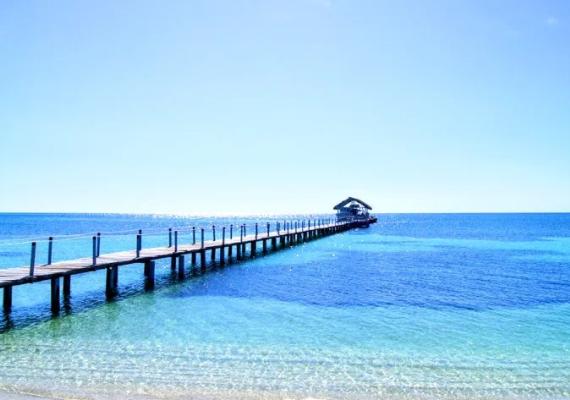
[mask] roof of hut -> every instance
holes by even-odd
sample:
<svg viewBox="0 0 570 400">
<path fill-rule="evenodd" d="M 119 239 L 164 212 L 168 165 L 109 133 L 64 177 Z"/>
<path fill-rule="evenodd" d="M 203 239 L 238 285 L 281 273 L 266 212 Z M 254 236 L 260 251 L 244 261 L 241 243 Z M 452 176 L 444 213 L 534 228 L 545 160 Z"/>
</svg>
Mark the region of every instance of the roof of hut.
<svg viewBox="0 0 570 400">
<path fill-rule="evenodd" d="M 358 199 L 353 197 L 348 197 L 348 198 L 337 204 L 334 208 L 336 210 L 340 209 L 344 207 L 348 204 L 352 202 L 356 202 L 358 203 L 367 209 L 369 210 L 373 209 L 369 205 L 361 200 Z"/>
</svg>

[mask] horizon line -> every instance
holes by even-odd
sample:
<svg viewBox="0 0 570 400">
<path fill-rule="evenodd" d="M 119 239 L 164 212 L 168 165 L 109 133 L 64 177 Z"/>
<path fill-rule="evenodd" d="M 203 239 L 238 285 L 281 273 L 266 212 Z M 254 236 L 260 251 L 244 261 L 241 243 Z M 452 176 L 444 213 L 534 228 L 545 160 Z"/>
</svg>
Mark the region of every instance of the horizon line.
<svg viewBox="0 0 570 400">
<path fill-rule="evenodd" d="M 0 215 L 17 214 L 27 214 L 32 215 L 49 214 L 54 215 L 58 214 L 71 215 L 117 215 L 175 217 L 196 217 L 200 218 L 209 217 L 270 217 L 287 216 L 310 215 L 336 215 L 335 211 L 327 212 L 301 212 L 279 213 L 267 214 L 269 213 L 242 213 L 238 212 L 234 213 L 178 213 L 156 212 L 127 212 L 113 211 L 109 212 L 101 211 L 91 212 L 77 211 L 0 211 Z M 470 214 L 474 215 L 491 214 L 570 214 L 570 211 L 501 211 L 496 211 L 392 211 L 372 212 L 369 214 L 378 215 L 410 215 L 425 214 L 429 215 L 448 214 Z"/>
</svg>

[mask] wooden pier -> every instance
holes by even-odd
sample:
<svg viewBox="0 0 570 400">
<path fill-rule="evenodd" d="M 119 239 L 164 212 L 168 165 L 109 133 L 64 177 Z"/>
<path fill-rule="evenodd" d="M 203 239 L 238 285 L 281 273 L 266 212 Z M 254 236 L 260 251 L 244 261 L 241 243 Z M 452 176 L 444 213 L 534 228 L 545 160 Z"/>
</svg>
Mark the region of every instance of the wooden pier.
<svg viewBox="0 0 570 400">
<path fill-rule="evenodd" d="M 311 221 L 295 223 L 286 223 L 282 228 L 277 222 L 276 230 L 270 231 L 270 225 L 266 224 L 264 231 L 260 232 L 256 223 L 254 233 L 247 235 L 244 226 L 240 227 L 240 235 L 235 237 L 231 231 L 228 236 L 225 228 L 221 228 L 220 236 L 216 237 L 215 229 L 211 240 L 204 240 L 204 228 L 198 233 L 193 229 L 193 239 L 191 244 L 179 243 L 177 231 L 169 230 L 169 246 L 142 249 L 142 231 L 136 235 L 136 250 L 100 254 L 100 235 L 93 236 L 92 256 L 73 260 L 51 263 L 52 237 L 48 243 L 48 265 L 35 265 L 35 242 L 32 242 L 31 262 L 29 266 L 14 268 L 0 269 L 0 286 L 3 290 L 3 311 L 8 314 L 12 308 L 12 293 L 15 286 L 51 280 L 51 311 L 58 314 L 61 304 L 61 285 L 64 299 L 71 296 L 71 276 L 99 270 L 106 270 L 106 287 L 105 291 L 107 299 L 111 299 L 118 295 L 119 268 L 134 264 L 144 264 L 145 289 L 153 289 L 155 282 L 155 260 L 170 258 L 171 271 L 181 279 L 189 275 L 185 266 L 190 265 L 190 272 L 197 270 L 205 273 L 208 263 L 206 253 L 210 253 L 210 264 L 218 264 L 222 266 L 235 260 L 255 257 L 258 253 L 257 246 L 261 244 L 262 254 L 274 251 L 333 234 L 360 227 L 366 227 L 377 220 L 374 216 L 366 220 L 337 222 Z M 186 261 L 189 255 L 190 262 Z"/>
</svg>

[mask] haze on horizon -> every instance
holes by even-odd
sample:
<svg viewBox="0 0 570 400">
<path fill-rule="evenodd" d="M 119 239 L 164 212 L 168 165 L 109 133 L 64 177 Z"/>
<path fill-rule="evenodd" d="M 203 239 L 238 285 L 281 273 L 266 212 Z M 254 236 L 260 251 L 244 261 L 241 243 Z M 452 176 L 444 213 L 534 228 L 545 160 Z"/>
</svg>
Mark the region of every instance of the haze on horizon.
<svg viewBox="0 0 570 400">
<path fill-rule="evenodd" d="M 265 214 L 330 212 L 333 205 L 347 196 L 361 197 L 379 212 L 465 212 L 570 211 L 570 3 L 566 1 L 401 1 L 296 0 L 286 1 L 98 1 L 6 1 L 0 5 L 0 212 L 106 212 L 200 214 Z"/>
</svg>

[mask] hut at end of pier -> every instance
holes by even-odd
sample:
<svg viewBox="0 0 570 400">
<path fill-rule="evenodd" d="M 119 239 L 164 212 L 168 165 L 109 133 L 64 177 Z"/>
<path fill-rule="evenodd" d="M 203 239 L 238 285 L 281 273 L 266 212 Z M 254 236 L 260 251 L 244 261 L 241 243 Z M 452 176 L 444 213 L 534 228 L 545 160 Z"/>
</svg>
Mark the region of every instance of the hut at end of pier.
<svg viewBox="0 0 570 400">
<path fill-rule="evenodd" d="M 349 197 L 338 204 L 333 209 L 337 211 L 336 217 L 338 222 L 345 222 L 366 220 L 370 220 L 369 211 L 373 209 L 368 204 L 361 200 L 353 197 Z"/>
</svg>

